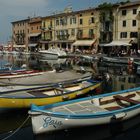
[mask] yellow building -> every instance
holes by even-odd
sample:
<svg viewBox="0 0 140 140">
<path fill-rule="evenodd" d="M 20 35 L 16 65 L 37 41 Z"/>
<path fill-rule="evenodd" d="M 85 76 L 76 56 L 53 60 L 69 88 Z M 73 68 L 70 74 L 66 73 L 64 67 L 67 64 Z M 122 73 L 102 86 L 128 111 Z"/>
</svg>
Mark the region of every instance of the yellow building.
<svg viewBox="0 0 140 140">
<path fill-rule="evenodd" d="M 96 12 L 96 9 L 91 8 L 89 9 L 83 10 L 75 12 L 77 19 L 77 25 L 76 32 L 75 41 L 72 45 L 74 48 L 75 51 L 77 48 L 81 51 L 83 52 L 81 53 L 96 53 L 98 48 L 97 47 L 99 43 L 99 14 L 97 10 Z"/>
<path fill-rule="evenodd" d="M 42 20 L 42 39 L 41 41 L 42 45 L 42 49 L 48 49 L 48 48 L 53 46 L 61 48 L 67 51 L 76 51 L 76 49 L 79 49 L 81 51 L 86 52 L 90 49 L 91 52 L 94 47 L 96 52 L 97 48 L 97 45 L 99 41 L 98 40 L 99 36 L 98 19 L 97 11 L 94 9 L 90 9 L 78 11 L 73 12 L 71 8 L 69 7 L 70 8 L 66 8 L 63 12 L 59 13 L 54 13 L 53 15 L 45 17 Z"/>
</svg>

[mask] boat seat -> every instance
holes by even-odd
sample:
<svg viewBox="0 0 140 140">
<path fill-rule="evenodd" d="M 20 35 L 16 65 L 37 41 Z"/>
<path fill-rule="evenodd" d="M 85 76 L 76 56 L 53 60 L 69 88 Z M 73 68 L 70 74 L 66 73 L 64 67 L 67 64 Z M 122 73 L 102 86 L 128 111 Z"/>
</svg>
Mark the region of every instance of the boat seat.
<svg viewBox="0 0 140 140">
<path fill-rule="evenodd" d="M 64 92 L 68 92 L 70 91 L 64 88 L 58 87 L 57 87 L 54 89 Z"/>
<path fill-rule="evenodd" d="M 100 99 L 100 104 L 102 105 L 110 103 L 112 103 L 117 100 L 114 98 L 110 99 L 108 99 L 104 100 Z M 133 93 L 133 94 L 126 95 L 125 98 L 131 98 L 136 96 L 137 95 Z M 123 95 L 123 97 L 124 97 L 124 96 Z"/>
<path fill-rule="evenodd" d="M 122 109 L 121 108 L 120 106 L 113 106 L 111 107 L 106 107 L 105 109 L 110 111 Z"/>
<path fill-rule="evenodd" d="M 135 105 L 136 104 L 140 104 L 140 102 L 136 100 L 131 99 L 126 97 L 124 97 L 120 95 L 114 95 L 116 96 L 112 96 L 117 100 L 122 100 L 130 103 Z"/>
<path fill-rule="evenodd" d="M 28 93 L 36 97 L 47 97 L 49 95 L 44 94 L 40 91 L 29 91 Z"/>
</svg>

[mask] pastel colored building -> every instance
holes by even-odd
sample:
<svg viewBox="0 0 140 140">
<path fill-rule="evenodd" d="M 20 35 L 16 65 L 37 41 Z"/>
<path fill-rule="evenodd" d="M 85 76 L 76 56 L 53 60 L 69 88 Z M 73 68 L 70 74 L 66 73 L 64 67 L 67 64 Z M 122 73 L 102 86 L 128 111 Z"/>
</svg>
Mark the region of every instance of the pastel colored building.
<svg viewBox="0 0 140 140">
<path fill-rule="evenodd" d="M 26 50 L 28 50 L 28 40 L 29 26 L 28 27 L 29 18 L 26 19 L 13 22 L 12 23 L 12 39 L 13 49 L 16 49 L 21 51 Z"/>
<path fill-rule="evenodd" d="M 31 53 L 32 52 L 38 51 L 38 49 L 40 45 L 39 40 L 40 42 L 41 36 L 41 30 L 42 18 L 40 17 L 33 17 L 35 18 L 30 18 L 29 22 L 29 26 L 28 41 L 28 49 Z"/>
</svg>

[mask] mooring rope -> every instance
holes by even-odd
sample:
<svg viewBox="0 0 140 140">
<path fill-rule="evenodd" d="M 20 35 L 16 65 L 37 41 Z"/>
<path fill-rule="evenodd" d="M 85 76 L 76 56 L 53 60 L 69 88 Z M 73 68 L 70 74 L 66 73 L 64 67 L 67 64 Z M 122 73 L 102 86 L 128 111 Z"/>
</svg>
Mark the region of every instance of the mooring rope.
<svg viewBox="0 0 140 140">
<path fill-rule="evenodd" d="M 0 140 L 6 140 L 13 136 L 13 135 L 19 131 L 28 120 L 30 117 L 30 115 L 28 115 L 28 116 L 20 126 L 9 135 L 6 137 Z"/>
</svg>

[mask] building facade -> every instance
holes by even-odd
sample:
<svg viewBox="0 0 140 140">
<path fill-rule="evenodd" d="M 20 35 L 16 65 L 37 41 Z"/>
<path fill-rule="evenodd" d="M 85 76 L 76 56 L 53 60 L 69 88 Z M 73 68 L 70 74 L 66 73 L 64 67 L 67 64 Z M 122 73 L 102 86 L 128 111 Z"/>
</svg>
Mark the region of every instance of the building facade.
<svg viewBox="0 0 140 140">
<path fill-rule="evenodd" d="M 116 4 L 112 5 L 108 4 L 104 4 L 96 8 L 91 8 L 83 10 L 77 11 L 73 11 L 71 7 L 66 8 L 63 12 L 59 13 L 54 13 L 49 16 L 44 17 L 40 17 L 28 18 L 29 19 L 13 22 L 12 21 L 13 33 L 13 44 L 20 45 L 26 45 L 26 50 L 33 51 L 40 49 L 46 50 L 51 47 L 58 47 L 67 51 L 85 53 L 96 53 L 99 49 L 100 44 L 105 44 L 103 48 L 110 46 L 108 52 L 116 49 L 119 50 L 119 48 L 123 49 L 128 52 L 130 50 L 137 52 L 140 44 L 140 20 L 139 16 L 140 6 L 140 1 L 136 2 L 129 2 Z M 110 48 L 113 46 L 115 48 Z"/>
<path fill-rule="evenodd" d="M 44 17 L 42 21 L 42 38 L 41 42 L 43 47 L 41 48 L 46 49 L 47 49 L 50 47 L 58 47 L 67 51 L 75 52 L 77 49 L 83 52 L 87 52 L 87 50 L 93 51 L 91 50 L 94 49 L 97 51 L 97 45 L 99 41 L 99 30 L 98 21 L 99 23 L 97 12 L 95 9 L 90 9 L 78 11 L 73 12 L 71 8 L 68 8 L 64 10 L 65 11 L 57 15 L 56 13 L 50 16 Z"/>
<path fill-rule="evenodd" d="M 13 22 L 12 23 L 12 40 L 13 48 L 14 50 L 18 50 L 23 51 L 28 50 L 28 39 L 29 27 L 29 23 L 28 25 L 29 21 L 29 17 L 28 19 L 21 20 Z"/>
<path fill-rule="evenodd" d="M 135 53 L 137 52 L 139 47 L 138 46 L 139 35 L 138 31 L 139 27 L 139 21 L 138 17 L 139 17 L 140 6 L 140 2 L 139 1 L 137 2 L 132 2 L 120 5 L 117 10 L 117 24 L 115 28 L 115 31 L 117 35 L 115 37 L 114 35 L 114 40 L 122 41 L 127 43 L 129 44 L 126 49 L 128 51 L 132 50 L 134 54 Z"/>
<path fill-rule="evenodd" d="M 29 26 L 28 41 L 28 50 L 31 52 L 37 52 L 39 48 L 40 44 L 39 41 L 40 43 L 41 37 L 41 30 L 42 18 L 40 17 L 33 17 L 35 18 L 30 18 L 29 22 Z"/>
</svg>

